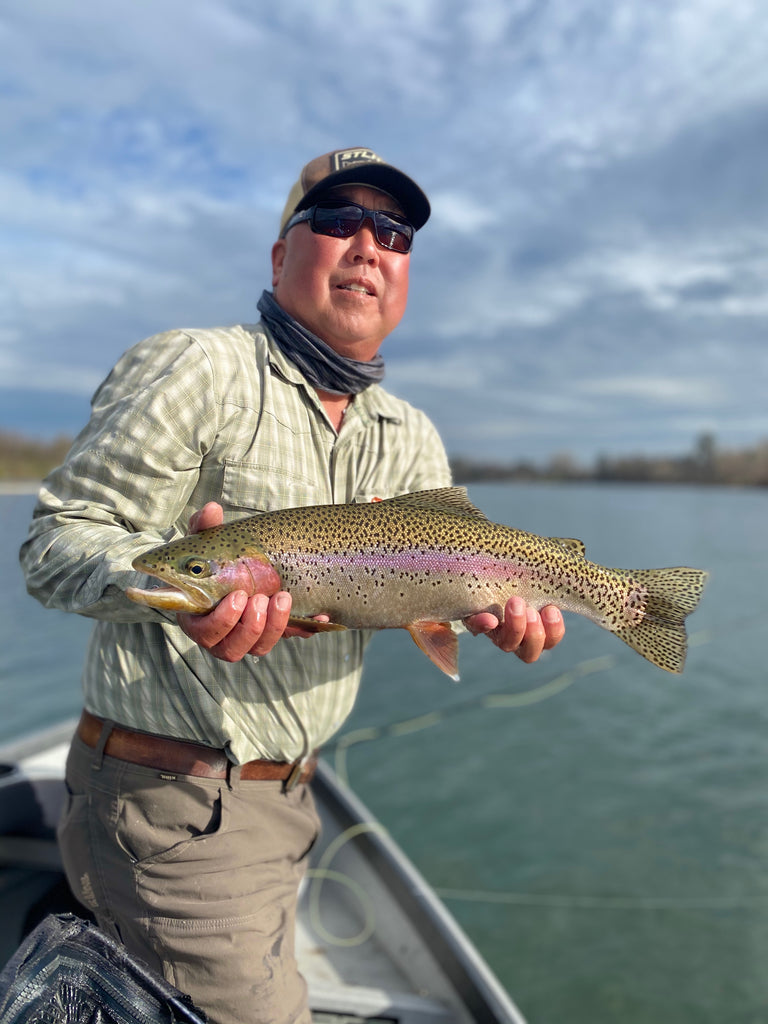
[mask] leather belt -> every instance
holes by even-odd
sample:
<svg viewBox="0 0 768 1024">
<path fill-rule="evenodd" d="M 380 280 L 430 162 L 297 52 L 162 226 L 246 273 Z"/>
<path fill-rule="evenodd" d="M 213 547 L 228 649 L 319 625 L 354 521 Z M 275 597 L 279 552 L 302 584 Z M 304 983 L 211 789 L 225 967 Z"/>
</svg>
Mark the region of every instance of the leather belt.
<svg viewBox="0 0 768 1024">
<path fill-rule="evenodd" d="M 222 750 L 188 741 L 154 735 L 113 725 L 104 747 L 104 755 L 154 769 L 164 775 L 172 776 L 179 774 L 214 779 L 226 779 L 232 766 Z M 262 760 L 252 760 L 241 765 L 239 775 L 242 781 L 283 781 L 288 790 L 298 783 L 309 782 L 315 771 L 318 756 L 314 753 L 308 760 L 293 762 Z M 105 721 L 84 710 L 75 733 L 88 747 L 96 748 Z"/>
</svg>

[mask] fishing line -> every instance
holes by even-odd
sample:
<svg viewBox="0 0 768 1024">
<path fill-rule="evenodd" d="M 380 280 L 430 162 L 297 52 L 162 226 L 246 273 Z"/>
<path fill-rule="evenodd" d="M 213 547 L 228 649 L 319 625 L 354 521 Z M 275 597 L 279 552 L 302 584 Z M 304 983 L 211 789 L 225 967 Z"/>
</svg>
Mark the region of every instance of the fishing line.
<svg viewBox="0 0 768 1024">
<path fill-rule="evenodd" d="M 679 911 L 686 910 L 730 910 L 756 909 L 762 912 L 765 908 L 763 902 L 747 897 L 713 896 L 702 897 L 622 896 L 574 895 L 519 893 L 508 891 L 470 890 L 434 887 L 434 891 L 443 899 L 470 902 L 477 902 L 560 909 L 613 910 L 644 910 L 648 911 L 663 910 Z"/>
<path fill-rule="evenodd" d="M 585 660 L 546 683 L 530 690 L 514 693 L 499 693 L 470 698 L 444 709 L 438 710 L 382 726 L 363 727 L 340 735 L 327 749 L 334 752 L 334 769 L 336 774 L 346 785 L 350 785 L 347 753 L 355 745 L 388 737 L 398 737 L 432 727 L 454 716 L 480 708 L 487 709 L 525 707 L 547 700 L 562 692 L 578 680 L 617 667 L 617 657 L 609 654 Z M 689 647 L 701 646 L 713 640 L 713 630 L 706 628 L 690 634 L 688 641 Z M 743 627 L 747 624 L 742 621 L 738 624 Z"/>
<path fill-rule="evenodd" d="M 326 848 L 316 867 L 307 871 L 307 877 L 311 880 L 308 894 L 309 910 L 309 919 L 313 929 L 326 943 L 339 947 L 354 947 L 362 944 L 374 933 L 376 922 L 375 909 L 371 895 L 360 883 L 342 873 L 328 867 L 343 846 L 361 834 L 377 832 L 381 834 L 387 834 L 384 828 L 379 822 L 361 822 L 344 830 Z M 363 922 L 357 934 L 347 937 L 336 935 L 327 929 L 323 923 L 320 901 L 324 881 L 333 881 L 345 886 L 357 899 L 362 910 Z"/>
<path fill-rule="evenodd" d="M 334 771 L 345 784 L 349 785 L 347 758 L 349 749 L 358 744 L 388 737 L 398 737 L 432 727 L 450 718 L 471 710 L 522 707 L 529 706 L 548 699 L 562 692 L 578 680 L 615 667 L 617 659 L 612 654 L 581 661 L 572 669 L 533 689 L 516 693 L 499 693 L 473 697 L 444 709 L 438 710 L 378 727 L 365 727 L 342 734 L 331 748 L 334 752 Z"/>
<path fill-rule="evenodd" d="M 316 932 L 328 943 L 340 946 L 355 946 L 365 942 L 375 930 L 375 910 L 369 894 L 360 884 L 328 866 L 342 846 L 357 835 L 367 831 L 387 832 L 379 823 L 362 823 L 343 832 L 325 851 L 318 866 L 307 873 L 313 882 L 309 893 L 311 923 Z M 522 692 L 489 694 L 469 699 L 446 708 L 385 725 L 360 728 L 341 735 L 333 747 L 335 773 L 348 786 L 347 754 L 351 747 L 383 738 L 403 736 L 430 728 L 452 717 L 477 709 L 522 708 L 553 698 L 582 678 L 616 668 L 617 658 L 611 654 L 585 660 L 538 687 Z M 725 896 L 696 897 L 616 896 L 544 894 L 434 887 L 436 894 L 444 900 L 571 910 L 642 911 L 708 911 L 752 909 L 760 904 L 753 899 Z M 358 899 L 363 910 L 364 923 L 357 935 L 345 939 L 330 933 L 321 922 L 320 897 L 322 884 L 326 879 L 346 886 Z M 703 629 L 689 635 L 689 647 L 701 646 L 713 640 L 713 630 Z"/>
</svg>

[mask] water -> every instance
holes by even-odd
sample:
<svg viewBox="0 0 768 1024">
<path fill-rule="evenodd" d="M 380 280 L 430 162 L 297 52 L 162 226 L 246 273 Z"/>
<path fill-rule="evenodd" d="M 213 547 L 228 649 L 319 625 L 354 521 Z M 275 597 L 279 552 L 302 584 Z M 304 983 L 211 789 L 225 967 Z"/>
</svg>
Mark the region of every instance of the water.
<svg viewBox="0 0 768 1024">
<path fill-rule="evenodd" d="M 768 492 L 623 486 L 485 485 L 471 487 L 471 498 L 493 518 L 536 532 L 582 537 L 593 560 L 629 568 L 686 563 L 710 569 L 713 576 L 700 608 L 689 622 L 691 645 L 686 671 L 681 677 L 664 674 L 586 620 L 569 615 L 564 644 L 530 667 L 500 653 L 482 638 L 461 638 L 462 683 L 452 684 L 428 662 L 401 630 L 375 637 L 360 699 L 336 746 L 325 751 L 447 902 L 533 1024 L 764 1022 L 768 1019 L 768 775 L 764 581 L 768 576 Z M 15 559 L 33 504 L 30 496 L 0 498 L 0 565 L 5 583 L 0 600 L 0 673 L 4 696 L 0 740 L 55 721 L 79 709 L 79 670 L 89 622 L 41 609 L 25 593 Z"/>
</svg>

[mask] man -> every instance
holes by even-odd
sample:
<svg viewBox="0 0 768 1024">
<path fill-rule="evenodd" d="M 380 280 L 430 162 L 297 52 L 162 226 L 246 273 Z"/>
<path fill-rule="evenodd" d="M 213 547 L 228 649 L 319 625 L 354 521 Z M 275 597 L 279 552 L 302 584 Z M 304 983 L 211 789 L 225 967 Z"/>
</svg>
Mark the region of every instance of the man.
<svg viewBox="0 0 768 1024">
<path fill-rule="evenodd" d="M 96 618 L 84 672 L 85 708 L 68 760 L 69 801 L 59 829 L 62 854 L 72 889 L 103 927 L 194 998 L 216 1024 L 310 1021 L 305 988 L 292 955 L 297 891 L 318 826 L 309 786 L 312 753 L 340 727 L 355 701 L 367 636 L 358 630 L 307 637 L 288 626 L 290 595 L 229 595 L 208 615 L 173 615 L 129 602 L 124 589 L 145 582 L 130 567 L 135 555 L 176 536 L 255 512 L 302 504 L 361 501 L 450 483 L 443 445 L 426 417 L 378 386 L 384 370 L 379 348 L 405 312 L 412 238 L 431 212 L 425 195 L 411 179 L 365 148 L 329 153 L 308 163 L 289 195 L 272 255 L 272 291 L 260 299 L 261 324 L 222 329 L 173 331 L 144 341 L 124 355 L 94 397 L 92 417 L 61 467 L 44 482 L 22 558 L 29 590 L 45 604 Z M 497 645 L 531 662 L 563 636 L 562 616 L 552 607 L 537 613 L 513 597 L 501 622 L 486 612 L 467 620 L 472 632 L 486 632 Z"/>
</svg>

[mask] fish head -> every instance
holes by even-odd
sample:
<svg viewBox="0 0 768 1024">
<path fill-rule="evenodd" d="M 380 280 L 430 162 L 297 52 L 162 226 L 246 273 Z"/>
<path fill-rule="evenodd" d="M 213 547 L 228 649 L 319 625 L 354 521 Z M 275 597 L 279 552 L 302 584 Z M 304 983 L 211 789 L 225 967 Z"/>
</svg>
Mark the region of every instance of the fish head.
<svg viewBox="0 0 768 1024">
<path fill-rule="evenodd" d="M 147 589 L 132 587 L 126 589 L 127 596 L 135 602 L 166 610 L 205 613 L 213 609 L 226 594 L 240 589 L 249 595 L 262 594 L 270 596 L 281 588 L 280 576 L 262 549 L 254 543 L 233 548 L 224 543 L 218 527 L 191 535 L 141 554 L 132 561 L 133 569 L 159 579 L 164 586 Z"/>
</svg>

